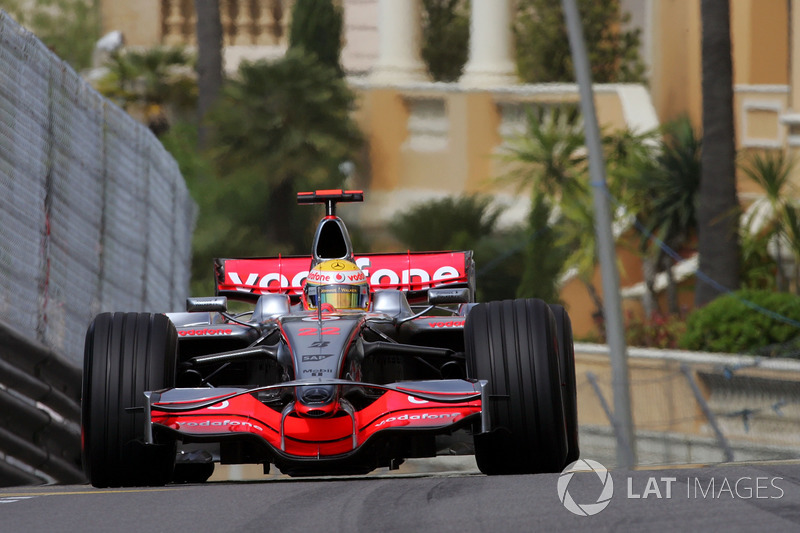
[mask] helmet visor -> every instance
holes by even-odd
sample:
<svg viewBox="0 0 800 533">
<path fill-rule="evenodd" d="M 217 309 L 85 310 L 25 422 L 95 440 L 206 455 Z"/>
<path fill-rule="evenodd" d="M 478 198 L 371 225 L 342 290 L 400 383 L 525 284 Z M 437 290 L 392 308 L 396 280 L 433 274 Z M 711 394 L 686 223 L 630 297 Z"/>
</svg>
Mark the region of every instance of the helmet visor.
<svg viewBox="0 0 800 533">
<path fill-rule="evenodd" d="M 367 309 L 369 292 L 368 286 L 364 285 L 325 285 L 316 287 L 315 290 L 309 290 L 307 297 L 309 307 L 313 309 L 322 304 L 329 304 L 338 309 Z"/>
</svg>

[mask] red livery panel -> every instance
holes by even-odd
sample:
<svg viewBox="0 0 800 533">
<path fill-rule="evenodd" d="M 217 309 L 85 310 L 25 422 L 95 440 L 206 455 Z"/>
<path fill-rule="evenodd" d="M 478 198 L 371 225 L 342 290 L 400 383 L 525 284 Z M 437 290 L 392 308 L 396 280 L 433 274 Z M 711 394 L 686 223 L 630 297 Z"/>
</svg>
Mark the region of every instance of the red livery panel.
<svg viewBox="0 0 800 533">
<path fill-rule="evenodd" d="M 448 283 L 468 283 L 472 274 L 472 253 L 468 251 L 453 251 L 449 252 L 408 252 L 404 254 L 366 254 L 354 256 L 356 263 L 367 276 L 372 290 L 393 288 L 408 291 L 418 291 Z M 217 292 L 221 294 L 238 292 L 258 295 L 268 293 L 282 293 L 299 295 L 309 271 L 311 256 L 280 257 L 237 259 L 217 259 Z"/>
<path fill-rule="evenodd" d="M 188 435 L 217 435 L 235 433 L 252 433 L 262 438 L 275 448 L 289 455 L 303 458 L 316 457 L 320 458 L 337 456 L 354 451 L 375 434 L 386 429 L 408 428 L 423 429 L 451 426 L 468 416 L 481 413 L 481 401 L 477 393 L 474 399 L 456 403 L 446 403 L 427 400 L 397 391 L 388 391 L 365 409 L 354 413 L 354 418 L 343 416 L 327 418 L 312 418 L 296 416 L 283 417 L 280 413 L 264 405 L 248 392 L 201 409 L 178 413 L 160 410 L 159 406 L 176 405 L 171 403 L 154 403 L 151 408 L 151 419 L 154 424 L 159 424 Z"/>
</svg>

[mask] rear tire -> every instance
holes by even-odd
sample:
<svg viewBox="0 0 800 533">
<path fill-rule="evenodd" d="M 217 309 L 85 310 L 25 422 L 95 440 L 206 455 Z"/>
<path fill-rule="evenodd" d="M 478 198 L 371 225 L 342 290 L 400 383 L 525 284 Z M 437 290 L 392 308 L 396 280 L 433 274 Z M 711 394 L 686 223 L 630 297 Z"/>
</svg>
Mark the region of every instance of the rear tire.
<svg viewBox="0 0 800 533">
<path fill-rule="evenodd" d="M 489 413 L 492 432 L 485 434 L 478 434 L 474 437 L 476 461 L 481 472 L 491 475 L 502 474 L 525 474 L 561 471 L 567 458 L 567 440 L 558 356 L 556 323 L 550 308 L 541 300 L 528 299 L 486 303 L 475 306 L 467 316 L 465 327 L 467 377 L 487 380 L 489 389 Z"/>
<path fill-rule="evenodd" d="M 550 304 L 550 308 L 554 315 L 557 328 L 559 355 L 559 366 L 562 383 L 562 395 L 566 420 L 568 451 L 565 467 L 578 459 L 580 455 L 578 429 L 577 398 L 576 373 L 575 367 L 574 344 L 571 322 L 569 315 L 562 305 Z"/>
<path fill-rule="evenodd" d="M 175 462 L 176 444 L 172 442 L 145 445 L 143 439 L 145 429 L 143 407 L 145 401 L 144 392 L 175 386 L 177 351 L 177 334 L 174 326 L 165 315 L 142 313 L 103 313 L 96 317 L 87 330 L 84 359 L 82 399 L 82 453 L 85 473 L 94 487 L 145 486 L 164 485 L 170 480 Z"/>
</svg>

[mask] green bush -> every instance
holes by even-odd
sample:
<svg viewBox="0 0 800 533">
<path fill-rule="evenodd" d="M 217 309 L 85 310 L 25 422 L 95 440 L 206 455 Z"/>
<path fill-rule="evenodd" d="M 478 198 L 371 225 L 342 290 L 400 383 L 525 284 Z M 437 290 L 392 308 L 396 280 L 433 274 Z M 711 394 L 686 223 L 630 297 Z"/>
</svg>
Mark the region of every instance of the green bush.
<svg viewBox="0 0 800 533">
<path fill-rule="evenodd" d="M 800 322 L 800 296 L 787 293 L 751 290 L 741 290 L 718 298 L 706 306 L 693 312 L 687 319 L 687 330 L 679 344 L 684 348 L 694 350 L 734 353 L 746 353 L 770 356 L 797 356 L 796 350 L 792 349 L 800 335 L 800 328 L 774 316 L 780 316 L 795 322 Z"/>
<path fill-rule="evenodd" d="M 423 0 L 423 41 L 421 55 L 434 81 L 452 82 L 458 80 L 468 59 L 470 6 L 463 0 Z"/>
</svg>

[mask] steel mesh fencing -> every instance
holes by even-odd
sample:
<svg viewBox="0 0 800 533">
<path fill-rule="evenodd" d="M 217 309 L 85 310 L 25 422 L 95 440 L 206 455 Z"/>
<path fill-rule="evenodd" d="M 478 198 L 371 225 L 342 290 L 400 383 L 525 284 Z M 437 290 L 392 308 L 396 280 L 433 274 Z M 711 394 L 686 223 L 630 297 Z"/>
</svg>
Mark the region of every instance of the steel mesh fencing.
<svg viewBox="0 0 800 533">
<path fill-rule="evenodd" d="M 800 361 L 742 355 L 716 354 L 637 348 L 629 348 L 630 393 L 639 464 L 700 464 L 733 461 L 797 459 L 800 455 Z M 615 466 L 616 435 L 612 410 L 613 396 L 608 348 L 600 345 L 576 344 L 576 369 L 582 456 L 600 461 L 607 466 Z"/>
<path fill-rule="evenodd" d="M 84 338 L 88 324 L 97 313 L 105 311 L 138 311 L 161 312 L 180 310 L 188 293 L 192 237 L 196 210 L 176 163 L 150 131 L 102 96 L 31 34 L 0 10 L 0 364 L 0 400 L 6 412 L 13 410 L 32 423 L 13 422 L 11 415 L 0 416 L 0 465 L 11 481 L 79 480 L 78 409 Z"/>
</svg>

